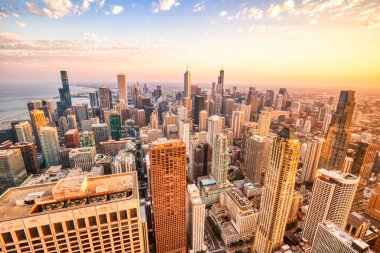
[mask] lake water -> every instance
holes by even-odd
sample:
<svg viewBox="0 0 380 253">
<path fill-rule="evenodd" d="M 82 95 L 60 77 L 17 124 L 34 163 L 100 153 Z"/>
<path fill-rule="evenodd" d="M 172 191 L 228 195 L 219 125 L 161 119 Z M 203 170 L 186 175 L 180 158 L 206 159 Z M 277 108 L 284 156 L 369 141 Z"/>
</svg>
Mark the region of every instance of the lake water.
<svg viewBox="0 0 380 253">
<path fill-rule="evenodd" d="M 16 116 L 20 114 L 28 112 L 27 107 L 27 103 L 32 100 L 53 99 L 54 101 L 58 101 L 58 98 L 53 98 L 59 96 L 58 88 L 62 87 L 61 84 L 54 84 L 32 85 L 8 85 L 0 84 L 0 122 L 8 118 Z M 96 89 L 91 88 L 75 86 L 70 86 L 71 95 L 80 92 L 91 92 Z M 81 103 L 86 103 L 90 104 L 89 98 L 72 98 L 73 105 Z"/>
</svg>

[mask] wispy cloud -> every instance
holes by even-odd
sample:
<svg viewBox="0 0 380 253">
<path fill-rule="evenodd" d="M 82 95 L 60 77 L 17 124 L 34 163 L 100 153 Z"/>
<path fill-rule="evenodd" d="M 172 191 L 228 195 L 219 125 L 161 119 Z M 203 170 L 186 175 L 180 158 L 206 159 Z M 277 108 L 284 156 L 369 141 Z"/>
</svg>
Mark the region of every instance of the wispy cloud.
<svg viewBox="0 0 380 253">
<path fill-rule="evenodd" d="M 70 0 L 43 0 L 45 7 L 41 8 L 35 3 L 33 2 L 26 2 L 25 5 L 26 8 L 31 14 L 42 17 L 47 17 L 55 19 L 58 19 L 68 15 L 72 13 L 77 14 L 79 13 L 78 6 L 74 6 Z"/>
<path fill-rule="evenodd" d="M 17 21 L 16 24 L 21 28 L 25 28 L 27 25 L 27 23 L 19 21 Z"/>
<path fill-rule="evenodd" d="M 224 17 L 228 15 L 228 12 L 224 10 L 222 12 L 221 10 L 218 14 L 219 16 Z"/>
<path fill-rule="evenodd" d="M 263 11 L 260 9 L 252 7 L 250 8 L 246 7 L 242 9 L 236 14 L 236 17 L 246 19 L 246 18 L 250 18 L 259 19 L 263 17 Z"/>
<path fill-rule="evenodd" d="M 0 8 L 0 20 L 7 17 L 8 15 L 7 11 L 1 7 Z"/>
<path fill-rule="evenodd" d="M 156 13 L 160 11 L 167 11 L 171 9 L 180 5 L 180 2 L 176 0 L 160 0 L 157 2 L 152 2 L 152 5 L 153 13 Z"/>
<path fill-rule="evenodd" d="M 120 13 L 124 10 L 123 6 L 118 5 L 114 5 L 112 8 L 112 9 L 111 13 L 116 15 Z"/>
<path fill-rule="evenodd" d="M 203 2 L 199 2 L 201 3 L 197 3 L 194 7 L 193 12 L 201 12 L 205 10 L 205 3 Z"/>
<path fill-rule="evenodd" d="M 267 10 L 268 16 L 273 18 L 274 17 L 278 17 L 280 13 L 281 7 L 280 9 L 280 5 L 271 4 Z"/>
</svg>

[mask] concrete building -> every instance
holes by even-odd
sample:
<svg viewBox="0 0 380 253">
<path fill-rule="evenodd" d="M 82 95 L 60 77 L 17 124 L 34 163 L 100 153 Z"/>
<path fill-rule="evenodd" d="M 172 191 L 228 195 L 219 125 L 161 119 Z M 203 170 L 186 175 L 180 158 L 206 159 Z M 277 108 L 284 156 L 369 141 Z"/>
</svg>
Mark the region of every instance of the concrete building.
<svg viewBox="0 0 380 253">
<path fill-rule="evenodd" d="M 375 189 L 372 193 L 369 201 L 365 208 L 365 212 L 370 216 L 378 220 L 380 220 L 380 184 L 378 184 Z"/>
<path fill-rule="evenodd" d="M 358 145 L 358 149 L 356 153 L 355 158 L 351 167 L 350 172 L 352 174 L 358 176 L 360 176 L 361 179 L 368 180 L 371 175 L 372 170 L 375 160 L 378 149 L 378 144 L 361 141 L 360 141 Z"/>
<path fill-rule="evenodd" d="M 242 132 L 242 128 L 245 118 L 244 118 L 245 116 L 243 111 L 233 111 L 232 114 L 232 124 L 233 138 L 236 139 L 241 138 Z"/>
<path fill-rule="evenodd" d="M 108 154 L 112 156 L 116 156 L 120 150 L 125 150 L 127 144 L 131 142 L 130 140 L 121 140 L 117 141 L 113 140 L 107 140 L 109 141 L 101 142 L 100 145 L 100 149 L 101 153 L 106 154 Z"/>
<path fill-rule="evenodd" d="M 303 167 L 302 165 L 301 182 L 313 182 L 315 178 L 318 168 L 319 164 L 319 160 L 323 146 L 323 144 L 325 140 L 322 138 L 318 138 L 317 137 L 307 140 L 306 144 L 306 148 L 302 161 Z"/>
<path fill-rule="evenodd" d="M 101 109 L 108 109 L 112 108 L 112 94 L 110 89 L 108 88 L 102 87 L 100 88 L 99 89 L 99 104 Z"/>
<path fill-rule="evenodd" d="M 92 147 L 96 145 L 95 143 L 95 139 L 94 132 L 92 131 L 85 131 L 81 133 L 80 134 L 80 147 Z"/>
<path fill-rule="evenodd" d="M 190 129 L 190 122 L 186 121 L 179 120 L 179 139 L 180 139 L 185 143 L 187 152 L 189 151 L 189 147 Z"/>
<path fill-rule="evenodd" d="M 34 143 L 33 135 L 32 132 L 32 128 L 29 122 L 27 121 L 25 121 L 15 125 L 15 129 L 18 142 L 23 143 Z"/>
<path fill-rule="evenodd" d="M 77 120 L 75 115 L 67 115 L 68 128 L 71 129 L 78 129 Z"/>
<path fill-rule="evenodd" d="M 119 102 L 124 104 L 127 105 L 128 105 L 127 87 L 126 82 L 125 74 L 121 73 L 117 75 L 118 86 L 119 94 Z"/>
<path fill-rule="evenodd" d="M 269 112 L 264 111 L 259 115 L 258 126 L 258 135 L 263 136 L 265 136 L 269 135 L 270 130 L 271 118 L 271 113 Z"/>
<path fill-rule="evenodd" d="M 227 176 L 228 169 L 229 155 L 228 150 L 227 137 L 223 134 L 217 134 L 213 145 L 213 154 L 212 163 L 211 174 L 214 179 L 215 179 L 217 186 L 221 188 L 225 187 L 228 183 Z"/>
<path fill-rule="evenodd" d="M 216 115 L 215 115 L 208 117 L 208 141 L 210 145 L 213 145 L 213 143 L 217 135 L 217 134 L 222 133 L 223 129 L 223 123 L 222 118 Z"/>
<path fill-rule="evenodd" d="M 203 110 L 199 112 L 199 129 L 200 133 L 202 131 L 207 131 L 207 115 L 208 115 L 206 110 Z"/>
<path fill-rule="evenodd" d="M 273 140 L 269 137 L 254 135 L 248 139 L 246 158 L 246 164 L 245 164 L 249 180 L 250 179 L 253 183 L 261 183 L 262 174 L 267 170 Z"/>
<path fill-rule="evenodd" d="M 333 223 L 329 221 L 324 221 L 326 222 L 319 223 L 317 229 L 312 248 L 312 253 L 338 253 L 375 253 L 369 249 L 369 245 L 364 242 L 360 239 L 353 238 L 338 226 Z"/>
<path fill-rule="evenodd" d="M 7 149 L 5 150 L 0 150 L 0 193 L 4 192 L 7 188 L 17 186 L 27 177 L 27 172 L 24 163 L 21 151 L 18 149 Z"/>
<path fill-rule="evenodd" d="M 79 148 L 80 146 L 80 137 L 79 130 L 77 129 L 71 129 L 65 133 L 64 136 L 65 142 L 65 146 L 68 148 Z"/>
<path fill-rule="evenodd" d="M 187 233 L 186 224 L 186 146 L 181 140 L 164 140 L 153 142 L 150 152 L 150 167 L 149 171 L 150 177 L 150 187 L 152 196 L 153 206 L 154 226 L 156 242 L 156 253 L 173 252 L 185 253 L 187 245 L 186 238 Z"/>
<path fill-rule="evenodd" d="M 40 171 L 40 167 L 38 161 L 36 149 L 34 143 L 17 143 L 9 147 L 11 149 L 18 149 L 21 151 L 23 158 L 25 167 L 28 174 L 38 174 L 42 171 Z"/>
<path fill-rule="evenodd" d="M 135 156 L 130 152 L 128 152 L 124 150 L 120 150 L 116 156 L 114 157 L 112 167 L 112 173 L 115 174 L 129 172 L 136 171 L 136 169 Z"/>
<path fill-rule="evenodd" d="M 363 239 L 366 235 L 371 224 L 370 220 L 366 219 L 365 217 L 360 214 L 356 212 L 351 212 L 348 216 L 346 224 L 344 230 L 353 237 L 357 239 Z"/>
<path fill-rule="evenodd" d="M 203 201 L 200 196 L 199 192 L 195 184 L 188 184 L 187 187 L 186 210 L 187 208 L 187 235 L 189 246 L 189 253 L 196 253 L 203 250 L 206 250 L 207 248 L 204 243 L 205 218 L 205 205 Z"/>
<path fill-rule="evenodd" d="M 44 156 L 45 164 L 46 168 L 49 168 L 51 166 L 58 165 L 60 164 L 59 143 L 57 131 L 58 130 L 54 127 L 41 127 L 39 132 L 39 136 L 41 143 L 42 151 Z"/>
<path fill-rule="evenodd" d="M 259 253 L 266 253 L 278 249 L 282 246 L 287 220 L 289 216 L 290 207 L 294 189 L 297 168 L 300 149 L 300 142 L 295 138 L 293 133 L 288 129 L 284 128 L 273 141 L 269 165 L 265 178 L 264 188 L 261 199 L 259 221 L 254 244 L 254 252 Z"/>
<path fill-rule="evenodd" d="M 291 205 L 287 222 L 287 224 L 289 224 L 293 223 L 297 221 L 297 216 L 300 205 L 302 202 L 303 197 L 302 196 L 298 191 L 294 191 L 293 196 L 291 201 Z"/>
<path fill-rule="evenodd" d="M 330 171 L 325 169 L 321 169 L 317 171 L 317 176 L 314 182 L 311 198 L 306 219 L 304 224 L 302 236 L 312 244 L 317 229 L 318 223 L 328 220 L 343 228 L 347 220 L 359 181 L 359 178 L 353 175 L 341 173 L 340 171 Z"/>
<path fill-rule="evenodd" d="M 95 159 L 96 151 L 95 147 L 85 147 L 83 148 L 75 148 L 70 151 L 69 154 L 70 168 L 75 168 L 79 167 L 80 168 L 84 171 L 91 171 L 91 169 L 95 164 Z"/>
<path fill-rule="evenodd" d="M 58 182 L 9 189 L 0 198 L 1 203 L 0 210 L 0 228 L 1 238 L 0 248 L 2 252 L 73 252 L 77 253 L 86 252 L 112 253 L 121 252 L 144 252 L 144 244 L 145 240 L 141 218 L 138 185 L 136 173 L 127 173 L 123 174 L 94 177 L 78 177 L 62 179 Z"/>
<path fill-rule="evenodd" d="M 145 114 L 145 110 L 141 109 L 137 109 L 139 110 L 136 110 L 135 115 L 135 124 L 140 127 L 142 127 L 146 126 Z"/>
<path fill-rule="evenodd" d="M 108 140 L 108 128 L 107 124 L 103 123 L 101 124 L 94 124 L 92 125 L 92 129 L 94 133 L 96 146 L 99 146 L 101 142 L 109 141 Z"/>
</svg>

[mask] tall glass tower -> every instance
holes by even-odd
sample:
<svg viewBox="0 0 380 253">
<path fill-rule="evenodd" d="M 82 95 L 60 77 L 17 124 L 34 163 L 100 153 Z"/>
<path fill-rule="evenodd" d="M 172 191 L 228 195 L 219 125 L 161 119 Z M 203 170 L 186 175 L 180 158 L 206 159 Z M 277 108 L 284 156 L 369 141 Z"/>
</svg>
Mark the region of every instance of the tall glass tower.
<svg viewBox="0 0 380 253">
<path fill-rule="evenodd" d="M 70 91 L 69 83 L 67 73 L 66 71 L 60 71 L 62 84 L 63 88 L 59 88 L 60 99 L 60 103 L 57 103 L 57 106 L 60 116 L 64 115 L 66 109 L 72 106 L 71 96 Z"/>
</svg>

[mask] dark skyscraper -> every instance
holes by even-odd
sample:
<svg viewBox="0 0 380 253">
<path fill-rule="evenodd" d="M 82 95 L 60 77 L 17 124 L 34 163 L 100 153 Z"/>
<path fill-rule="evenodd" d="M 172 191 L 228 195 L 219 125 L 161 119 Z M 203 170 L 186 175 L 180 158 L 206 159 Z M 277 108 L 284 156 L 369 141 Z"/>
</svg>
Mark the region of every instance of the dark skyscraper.
<svg viewBox="0 0 380 253">
<path fill-rule="evenodd" d="M 288 99 L 288 93 L 286 88 L 280 88 L 279 90 L 279 94 L 283 95 L 282 96 L 282 101 L 281 110 L 284 111 L 286 110 L 286 103 Z"/>
<path fill-rule="evenodd" d="M 71 96 L 70 91 L 69 83 L 67 73 L 66 71 L 60 71 L 62 83 L 63 88 L 59 88 L 60 102 L 57 106 L 60 115 L 62 115 L 64 114 L 66 109 L 72 106 Z"/>
<path fill-rule="evenodd" d="M 264 106 L 267 107 L 272 107 L 274 98 L 274 91 L 272 90 L 267 90 L 265 96 L 265 102 Z"/>
<path fill-rule="evenodd" d="M 328 131 L 325 144 L 324 144 L 321 155 L 320 166 L 321 168 L 325 168 L 331 170 L 341 170 L 346 154 L 347 149 L 349 144 L 351 135 L 349 130 L 351 123 L 353 114 L 355 107 L 356 102 L 354 96 L 356 92 L 349 90 L 347 91 L 341 91 L 336 111 L 333 116 Z"/>
<path fill-rule="evenodd" d="M 199 115 L 200 111 L 205 110 L 206 110 L 206 97 L 202 95 L 198 95 L 194 96 L 194 124 L 199 125 Z"/>
<path fill-rule="evenodd" d="M 247 97 L 247 101 L 246 103 L 247 105 L 251 105 L 250 116 L 250 120 L 253 121 L 254 117 L 254 116 L 258 111 L 258 92 L 254 87 L 250 87 L 249 90 Z"/>
<path fill-rule="evenodd" d="M 120 140 L 122 131 L 121 128 L 121 118 L 119 114 L 115 113 L 110 115 L 110 121 L 111 135 L 113 140 L 118 141 Z"/>
</svg>

